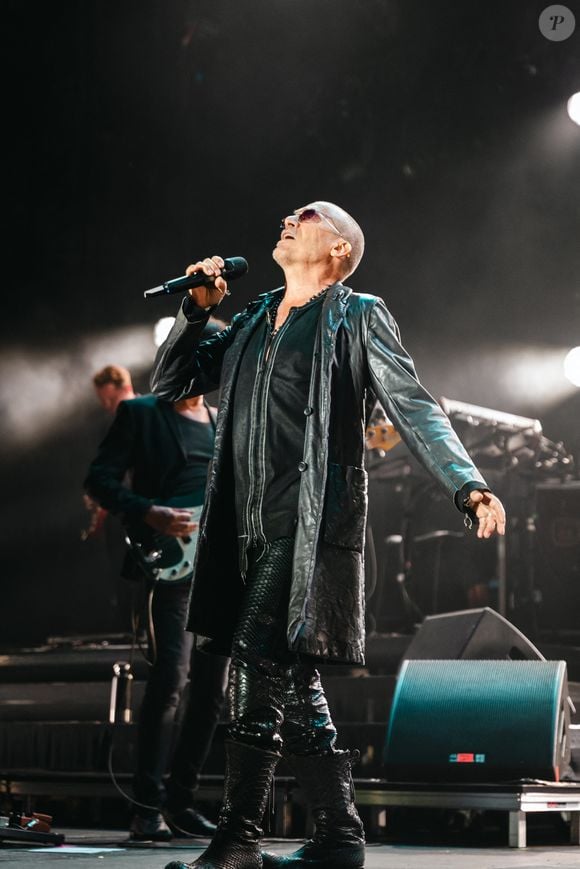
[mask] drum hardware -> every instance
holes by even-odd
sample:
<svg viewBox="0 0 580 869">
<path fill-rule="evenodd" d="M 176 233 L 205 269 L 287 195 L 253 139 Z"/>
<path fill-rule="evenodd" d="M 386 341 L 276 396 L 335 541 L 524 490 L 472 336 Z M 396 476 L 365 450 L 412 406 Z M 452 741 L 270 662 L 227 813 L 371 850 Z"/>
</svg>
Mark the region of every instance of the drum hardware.
<svg viewBox="0 0 580 869">
<path fill-rule="evenodd" d="M 497 610 L 505 617 L 508 610 L 519 612 L 526 623 L 524 628 L 533 636 L 537 634 L 535 613 L 540 601 L 535 588 L 533 557 L 535 542 L 535 494 L 537 485 L 545 480 L 565 482 L 571 479 L 574 469 L 574 459 L 562 443 L 557 443 L 544 436 L 541 420 L 469 404 L 444 397 L 439 401 L 475 463 L 489 479 L 489 483 L 507 506 L 509 538 L 496 537 L 496 561 L 494 583 L 497 587 Z M 409 588 L 412 571 L 412 556 L 417 545 L 431 540 L 436 542 L 436 557 L 441 558 L 442 543 L 450 537 L 465 537 L 462 533 L 439 529 L 423 534 L 411 534 L 418 502 L 424 500 L 435 487 L 404 445 L 392 451 L 401 442 L 388 418 L 376 416 L 367 430 L 366 445 L 372 456 L 367 465 L 371 478 L 393 484 L 403 496 L 400 534 L 391 534 L 384 538 L 388 559 L 393 559 L 394 577 L 401 594 L 409 625 L 423 618 L 420 608 L 413 600 Z M 380 586 L 375 598 L 381 599 Z"/>
</svg>

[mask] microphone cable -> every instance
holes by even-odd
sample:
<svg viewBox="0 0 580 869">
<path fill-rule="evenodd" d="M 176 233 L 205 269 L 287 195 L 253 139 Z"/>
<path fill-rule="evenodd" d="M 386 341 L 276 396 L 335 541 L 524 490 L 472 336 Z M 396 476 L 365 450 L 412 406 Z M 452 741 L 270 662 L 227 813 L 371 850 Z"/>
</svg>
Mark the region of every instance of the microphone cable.
<svg viewBox="0 0 580 869">
<path fill-rule="evenodd" d="M 139 630 L 141 623 L 141 613 L 136 604 L 136 593 L 134 588 L 131 605 L 131 619 L 132 637 L 129 658 L 129 666 L 132 673 L 135 653 L 137 647 L 148 667 L 154 667 L 157 657 L 157 647 L 153 615 L 153 601 L 155 589 L 155 584 L 149 584 L 145 604 L 141 609 L 145 609 L 147 614 L 146 629 L 148 648 L 144 646 L 139 634 Z M 159 807 L 146 804 L 137 800 L 125 791 L 118 781 L 113 765 L 115 722 L 109 721 L 105 736 L 108 745 L 106 766 L 111 782 L 118 793 L 132 805 L 152 811 L 160 811 Z"/>
</svg>

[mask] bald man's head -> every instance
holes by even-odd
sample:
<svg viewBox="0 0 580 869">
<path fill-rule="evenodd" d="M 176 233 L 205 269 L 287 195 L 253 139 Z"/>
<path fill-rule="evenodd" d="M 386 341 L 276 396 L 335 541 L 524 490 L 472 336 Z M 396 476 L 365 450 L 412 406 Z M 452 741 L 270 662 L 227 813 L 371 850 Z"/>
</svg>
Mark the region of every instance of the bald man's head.
<svg viewBox="0 0 580 869">
<path fill-rule="evenodd" d="M 343 277 L 347 277 L 353 273 L 358 266 L 364 253 L 365 241 L 363 232 L 360 226 L 351 215 L 339 206 L 333 203 L 325 201 L 313 201 L 302 208 L 312 208 L 329 218 L 344 238 L 351 246 L 351 251 L 345 259 L 345 269 Z"/>
</svg>

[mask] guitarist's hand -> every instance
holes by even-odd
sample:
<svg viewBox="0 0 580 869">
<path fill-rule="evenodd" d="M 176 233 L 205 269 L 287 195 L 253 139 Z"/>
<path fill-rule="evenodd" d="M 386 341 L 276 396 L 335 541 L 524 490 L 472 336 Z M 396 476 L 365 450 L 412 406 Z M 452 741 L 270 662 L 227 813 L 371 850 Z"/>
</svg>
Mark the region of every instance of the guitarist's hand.
<svg viewBox="0 0 580 869">
<path fill-rule="evenodd" d="M 102 527 L 107 514 L 107 510 L 101 507 L 98 502 L 91 497 L 87 493 L 83 493 L 83 502 L 86 509 L 90 512 L 91 516 L 89 524 L 87 528 L 81 530 L 81 540 L 85 541 L 99 533 Z"/>
<path fill-rule="evenodd" d="M 190 534 L 197 529 L 198 525 L 191 521 L 191 512 L 188 510 L 154 505 L 149 508 L 144 517 L 144 521 L 156 531 L 167 536 L 180 537 L 184 537 Z"/>
</svg>

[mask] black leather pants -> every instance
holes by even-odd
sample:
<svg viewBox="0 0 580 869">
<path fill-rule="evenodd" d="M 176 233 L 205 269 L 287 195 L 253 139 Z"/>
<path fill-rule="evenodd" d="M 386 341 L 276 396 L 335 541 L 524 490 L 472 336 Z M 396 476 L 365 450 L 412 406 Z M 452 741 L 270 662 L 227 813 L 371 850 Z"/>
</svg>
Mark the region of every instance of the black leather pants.
<svg viewBox="0 0 580 869">
<path fill-rule="evenodd" d="M 265 551 L 251 550 L 246 582 L 247 588 L 233 643 L 229 688 L 230 739 L 280 753 L 283 745 L 285 753 L 300 755 L 324 754 L 332 752 L 336 739 L 336 730 L 332 721 L 318 672 L 312 663 L 288 650 L 286 638 L 288 603 L 291 579 L 294 542 L 293 537 L 275 540 Z"/>
</svg>

